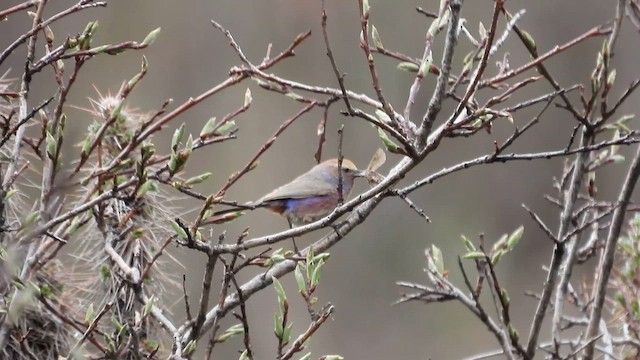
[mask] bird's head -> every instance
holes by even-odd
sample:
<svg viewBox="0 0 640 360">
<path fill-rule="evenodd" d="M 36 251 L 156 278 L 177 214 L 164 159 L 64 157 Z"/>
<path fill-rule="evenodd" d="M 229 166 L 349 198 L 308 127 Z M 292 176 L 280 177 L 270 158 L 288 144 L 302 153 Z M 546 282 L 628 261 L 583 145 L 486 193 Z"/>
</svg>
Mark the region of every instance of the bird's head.
<svg viewBox="0 0 640 360">
<path fill-rule="evenodd" d="M 366 176 L 366 170 L 359 170 L 353 162 L 345 158 L 340 165 L 338 159 L 331 159 L 324 162 L 319 165 L 329 171 L 337 177 L 338 177 L 338 171 L 341 170 L 343 179 L 352 180 L 357 177 L 362 177 Z"/>
</svg>

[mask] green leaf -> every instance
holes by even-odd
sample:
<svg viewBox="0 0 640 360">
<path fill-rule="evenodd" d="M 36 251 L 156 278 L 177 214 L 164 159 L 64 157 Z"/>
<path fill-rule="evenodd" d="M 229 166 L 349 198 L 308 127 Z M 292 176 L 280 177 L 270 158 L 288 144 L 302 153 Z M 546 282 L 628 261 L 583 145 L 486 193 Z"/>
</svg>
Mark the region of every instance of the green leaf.
<svg viewBox="0 0 640 360">
<path fill-rule="evenodd" d="M 149 315 L 150 314 L 153 307 L 153 304 L 155 300 L 153 295 L 147 302 L 145 305 L 144 309 L 143 314 L 145 317 Z"/>
<path fill-rule="evenodd" d="M 434 262 L 434 264 L 438 273 L 443 274 L 445 271 L 443 257 L 442 253 L 440 249 L 434 245 L 432 245 L 431 251 Z"/>
<path fill-rule="evenodd" d="M 615 81 L 616 77 L 616 71 L 614 68 L 609 74 L 607 78 L 606 84 L 608 88 L 612 87 Z"/>
<path fill-rule="evenodd" d="M 486 38 L 487 38 L 487 33 L 486 28 L 485 28 L 483 23 L 481 21 L 479 24 L 479 31 L 480 39 L 482 40 Z"/>
<path fill-rule="evenodd" d="M 236 124 L 234 120 L 232 120 L 225 123 L 218 128 L 215 133 L 218 135 L 222 136 L 227 134 L 234 128 Z"/>
<path fill-rule="evenodd" d="M 397 65 L 397 69 L 400 70 L 410 72 L 416 72 L 420 71 L 420 66 L 414 63 L 410 62 L 401 62 Z"/>
<path fill-rule="evenodd" d="M 492 254 L 491 261 L 491 262 L 494 266 L 498 264 L 502 257 L 504 255 L 508 252 L 504 250 L 499 250 Z"/>
<path fill-rule="evenodd" d="M 251 105 L 252 99 L 251 89 L 247 88 L 245 93 L 243 107 L 245 108 L 247 108 Z"/>
<path fill-rule="evenodd" d="M 507 241 L 507 247 L 509 251 L 513 250 L 514 246 L 515 247 L 522 237 L 524 231 L 524 227 L 520 226 L 510 235 Z"/>
<path fill-rule="evenodd" d="M 316 264 L 313 248 L 310 248 L 308 252 L 307 251 L 306 262 L 306 271 L 307 279 L 310 279 L 312 275 L 313 269 L 315 266 L 315 262 Z"/>
<path fill-rule="evenodd" d="M 178 236 L 184 239 L 188 239 L 188 236 L 185 230 L 176 222 L 172 220 L 171 219 L 170 223 L 172 227 Z"/>
<path fill-rule="evenodd" d="M 200 133 L 200 137 L 203 137 L 209 134 L 213 131 L 217 118 L 214 116 L 208 120 L 202 129 Z"/>
<path fill-rule="evenodd" d="M 433 62 L 433 57 L 431 52 L 431 50 L 427 56 L 426 61 L 423 63 L 421 63 L 421 70 L 420 68 L 421 74 L 424 78 L 425 77 L 428 75 L 431 63 Z"/>
<path fill-rule="evenodd" d="M 503 234 L 494 244 L 492 248 L 492 252 L 495 252 L 502 249 L 505 249 L 507 245 L 507 241 L 509 236 L 508 234 Z"/>
<path fill-rule="evenodd" d="M 18 191 L 17 189 L 15 189 L 8 191 L 5 195 L 5 200 L 8 200 L 12 198 Z"/>
<path fill-rule="evenodd" d="M 321 358 L 323 360 L 344 360 L 344 357 L 343 357 L 339 355 L 326 355 Z"/>
<path fill-rule="evenodd" d="M 475 260 L 484 259 L 486 255 L 482 252 L 478 251 L 471 251 L 462 256 L 462 258 L 466 259 L 470 259 Z"/>
<path fill-rule="evenodd" d="M 624 155 L 616 154 L 609 157 L 612 162 L 617 164 L 622 163 L 625 161 L 625 157 Z"/>
<path fill-rule="evenodd" d="M 185 184 L 189 185 L 193 185 L 201 183 L 209 178 L 212 174 L 211 172 L 206 172 L 204 173 L 199 175 L 188 179 L 185 182 Z"/>
<path fill-rule="evenodd" d="M 463 242 L 466 248 L 469 252 L 475 252 L 476 250 L 476 248 L 471 241 L 465 235 L 461 235 Z"/>
<path fill-rule="evenodd" d="M 387 149 L 389 151 L 392 153 L 405 155 L 405 153 L 404 149 L 403 149 L 397 144 L 392 140 L 390 138 L 381 128 L 378 128 L 378 132 L 379 138 L 380 138 Z"/>
<path fill-rule="evenodd" d="M 381 109 L 376 109 L 375 112 L 376 117 L 383 123 L 387 124 L 391 124 L 392 122 L 391 118 L 389 116 L 386 112 Z"/>
<path fill-rule="evenodd" d="M 324 264 L 324 260 L 320 260 L 315 267 L 312 274 L 310 281 L 312 287 L 318 285 L 319 281 Z"/>
<path fill-rule="evenodd" d="M 46 150 L 48 157 L 52 160 L 56 158 L 57 152 L 57 141 L 53 135 L 48 131 L 46 133 Z"/>
<path fill-rule="evenodd" d="M 142 42 L 141 45 L 148 46 L 153 44 L 157 39 L 161 30 L 161 28 L 159 27 L 149 33 L 148 34 Z"/>
<path fill-rule="evenodd" d="M 89 155 L 89 152 L 93 143 L 94 139 L 94 134 L 90 133 L 89 133 L 84 140 L 81 150 L 81 156 L 85 157 Z"/>
<path fill-rule="evenodd" d="M 236 335 L 244 333 L 244 327 L 242 323 L 233 325 L 226 330 L 218 337 L 217 341 L 219 342 L 223 342 Z"/>
<path fill-rule="evenodd" d="M 283 330 L 282 317 L 280 314 L 275 314 L 274 319 L 274 331 L 277 337 L 280 339 L 282 338 L 284 329 Z"/>
<path fill-rule="evenodd" d="M 196 340 L 191 340 L 185 347 L 183 351 L 183 354 L 186 355 L 190 355 L 195 352 L 196 348 L 197 348 L 197 344 Z"/>
<path fill-rule="evenodd" d="M 157 186 L 153 180 L 147 180 L 142 184 L 138 190 L 137 194 L 138 198 L 143 196 L 148 192 L 153 192 L 157 190 Z"/>
<path fill-rule="evenodd" d="M 528 48 L 532 49 L 536 49 L 536 45 L 535 41 L 531 35 L 531 34 L 526 31 L 522 30 L 521 32 L 523 37 L 523 41 Z"/>
<path fill-rule="evenodd" d="M 113 324 L 115 328 L 117 333 L 119 333 L 123 331 L 124 330 L 124 326 L 117 318 L 113 317 L 111 318 L 112 324 Z"/>
<path fill-rule="evenodd" d="M 369 13 L 370 9 L 369 1 L 367 0 L 363 0 L 363 2 L 362 11 L 363 15 L 367 15 Z"/>
<path fill-rule="evenodd" d="M 303 293 L 305 295 L 307 290 L 306 286 L 306 282 L 302 273 L 301 267 L 302 267 L 301 263 L 298 263 L 294 271 L 294 275 L 298 286 L 299 291 Z"/>
<path fill-rule="evenodd" d="M 283 344 L 287 344 L 289 341 L 291 337 L 292 327 L 293 323 L 290 323 L 284 330 L 282 340 Z"/>
<path fill-rule="evenodd" d="M 381 50 L 385 49 L 384 48 L 377 29 L 374 24 L 372 27 L 371 33 L 373 42 L 376 48 L 376 49 Z"/>
<path fill-rule="evenodd" d="M 86 324 L 90 324 L 94 319 L 95 314 L 94 307 L 93 303 L 89 304 L 89 305 L 85 314 L 85 319 L 84 319 Z"/>
<path fill-rule="evenodd" d="M 173 137 L 172 138 L 171 147 L 175 152 L 182 141 L 185 131 L 185 123 L 182 123 L 180 127 L 174 131 Z"/>
<path fill-rule="evenodd" d="M 239 358 L 239 360 L 251 360 L 248 354 L 248 350 L 245 349 L 241 354 Z"/>
<path fill-rule="evenodd" d="M 278 302 L 283 312 L 284 312 L 286 304 L 286 294 L 284 289 L 278 279 L 274 277 L 272 277 L 273 284 L 278 298 Z"/>
</svg>

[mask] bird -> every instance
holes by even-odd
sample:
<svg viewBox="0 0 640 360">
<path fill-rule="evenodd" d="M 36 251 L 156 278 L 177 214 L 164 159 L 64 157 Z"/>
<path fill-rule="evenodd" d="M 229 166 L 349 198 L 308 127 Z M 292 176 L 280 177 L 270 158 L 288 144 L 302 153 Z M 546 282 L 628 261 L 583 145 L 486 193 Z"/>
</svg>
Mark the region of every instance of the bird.
<svg viewBox="0 0 640 360">
<path fill-rule="evenodd" d="M 347 198 L 352 189 L 355 178 L 367 176 L 367 170 L 358 170 L 354 163 L 350 160 L 343 158 L 341 164 L 338 158 L 334 158 L 318 164 L 289 182 L 268 193 L 255 202 L 244 205 L 238 208 L 224 210 L 213 214 L 218 216 L 242 209 L 265 208 L 286 218 L 290 227 L 296 227 L 316 221 L 327 215 L 338 206 L 340 201 Z M 341 179 L 342 196 L 339 195 L 339 185 Z"/>
</svg>

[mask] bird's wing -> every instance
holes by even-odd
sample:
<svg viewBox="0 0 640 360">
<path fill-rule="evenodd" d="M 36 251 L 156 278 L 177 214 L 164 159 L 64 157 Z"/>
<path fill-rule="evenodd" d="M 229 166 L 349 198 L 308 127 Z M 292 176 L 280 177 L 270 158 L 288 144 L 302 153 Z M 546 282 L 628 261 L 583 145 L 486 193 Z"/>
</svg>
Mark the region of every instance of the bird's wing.
<svg viewBox="0 0 640 360">
<path fill-rule="evenodd" d="M 277 188 L 260 199 L 259 202 L 288 199 L 303 198 L 314 196 L 326 195 L 337 191 L 336 187 L 325 179 L 321 178 L 317 172 L 310 172 L 301 175 L 293 180 L 289 183 Z"/>
</svg>

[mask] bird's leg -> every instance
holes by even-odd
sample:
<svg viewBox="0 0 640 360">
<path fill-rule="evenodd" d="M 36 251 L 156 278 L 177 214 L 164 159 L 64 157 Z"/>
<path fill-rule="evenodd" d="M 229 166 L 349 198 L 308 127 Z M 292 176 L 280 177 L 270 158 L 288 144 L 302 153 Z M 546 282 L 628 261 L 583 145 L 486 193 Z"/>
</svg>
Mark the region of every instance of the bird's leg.
<svg viewBox="0 0 640 360">
<path fill-rule="evenodd" d="M 301 255 L 300 251 L 299 251 L 295 241 L 295 236 L 293 237 L 291 237 L 294 249 L 296 255 L 302 256 Z M 288 217 L 287 219 L 289 227 L 289 229 L 292 229 L 293 227 L 291 220 Z"/>
</svg>

